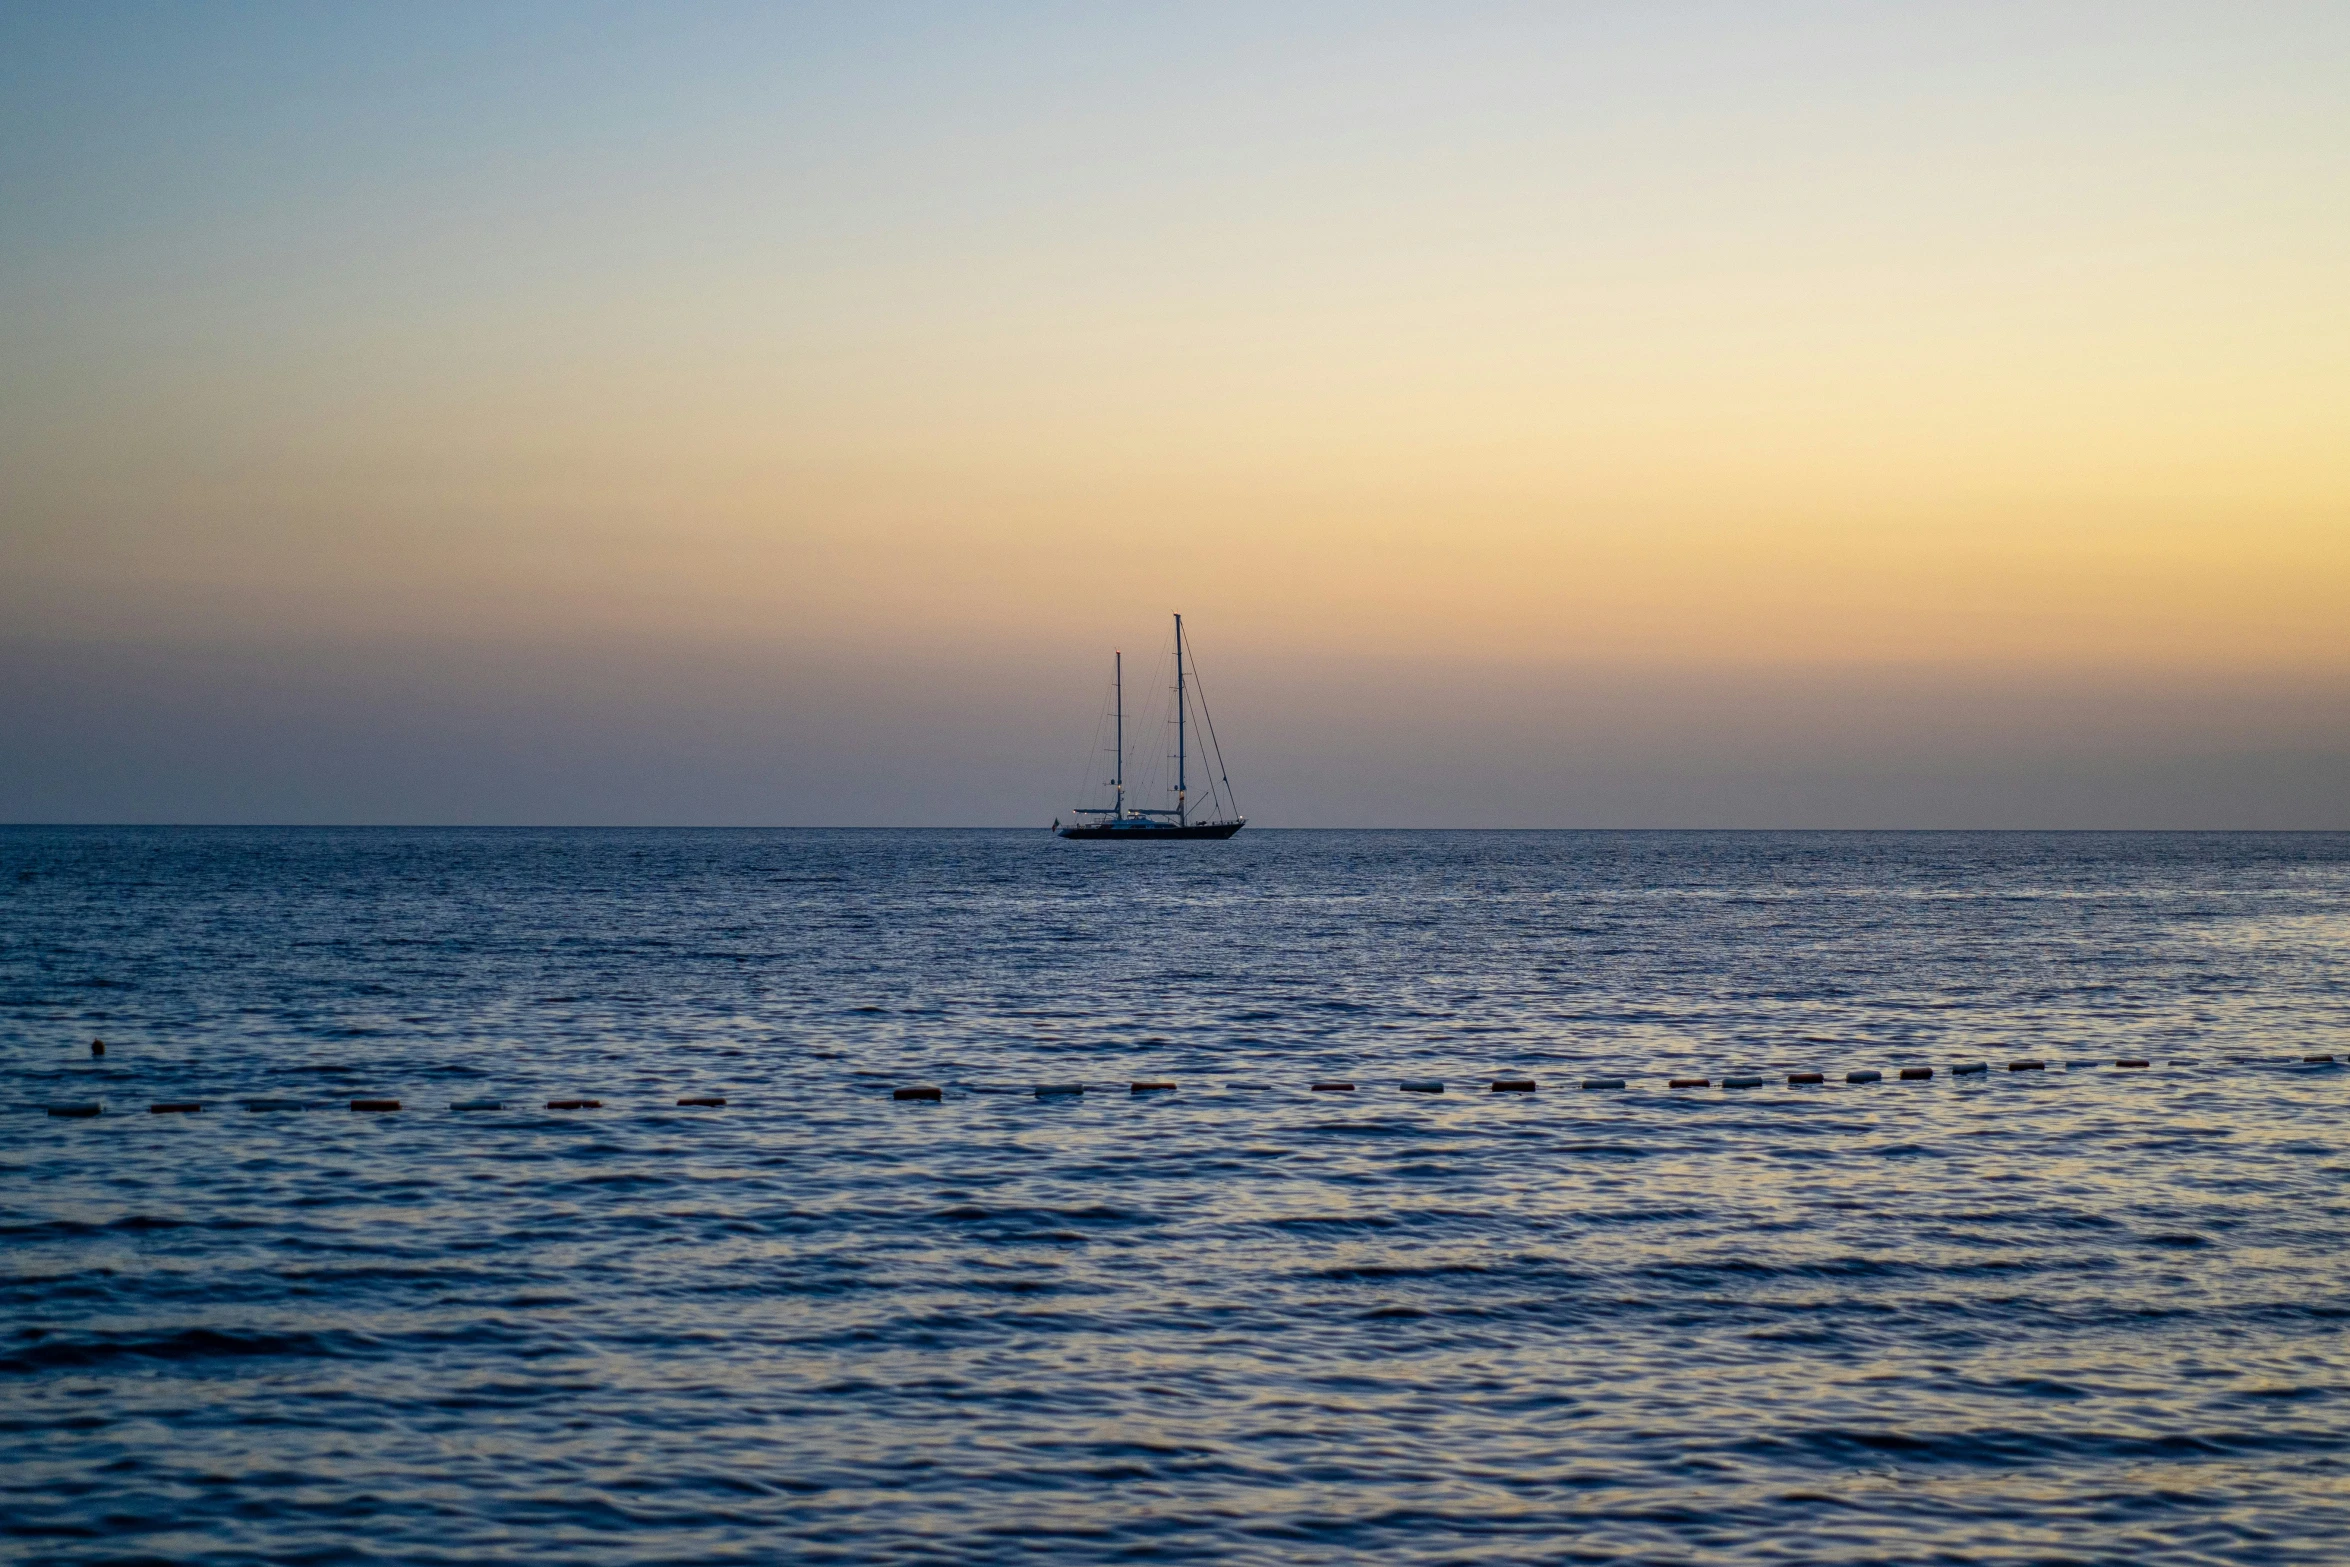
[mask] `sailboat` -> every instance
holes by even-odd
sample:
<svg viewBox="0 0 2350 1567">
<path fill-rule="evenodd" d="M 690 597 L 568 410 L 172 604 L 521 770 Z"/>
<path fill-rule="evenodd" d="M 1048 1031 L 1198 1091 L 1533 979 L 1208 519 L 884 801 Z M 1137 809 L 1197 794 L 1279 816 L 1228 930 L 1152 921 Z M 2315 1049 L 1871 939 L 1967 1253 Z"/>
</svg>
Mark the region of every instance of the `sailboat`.
<svg viewBox="0 0 2350 1567">
<path fill-rule="evenodd" d="M 1182 615 L 1174 614 L 1175 658 L 1174 706 L 1176 734 L 1174 797 L 1173 808 L 1142 808 L 1127 804 L 1122 652 L 1114 653 L 1115 764 L 1110 782 L 1112 801 L 1108 806 L 1076 807 L 1076 822 L 1054 824 L 1062 838 L 1123 841 L 1191 839 L 1229 839 L 1246 824 L 1238 814 L 1201 688 L 1186 653 Z M 1189 794 L 1189 708 L 1196 699 L 1222 788 L 1209 787 L 1211 809 L 1228 809 L 1233 814 L 1207 819 L 1192 818 Z"/>
</svg>

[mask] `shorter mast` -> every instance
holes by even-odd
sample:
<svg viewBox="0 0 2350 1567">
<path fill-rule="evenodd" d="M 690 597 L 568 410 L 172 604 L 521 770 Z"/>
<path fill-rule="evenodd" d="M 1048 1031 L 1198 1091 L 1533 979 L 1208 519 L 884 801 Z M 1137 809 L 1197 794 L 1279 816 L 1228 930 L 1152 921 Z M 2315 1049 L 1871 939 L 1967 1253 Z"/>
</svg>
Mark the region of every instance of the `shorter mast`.
<svg viewBox="0 0 2350 1567">
<path fill-rule="evenodd" d="M 1187 784 L 1186 777 L 1185 711 L 1186 706 L 1181 615 L 1174 615 L 1178 741 L 1177 818 L 1179 826 L 1185 821 Z"/>
<path fill-rule="evenodd" d="M 1123 733 L 1122 666 L 1122 650 L 1114 651 L 1114 686 L 1116 710 L 1115 730 L 1116 738 L 1116 759 L 1113 782 L 1115 797 L 1114 819 L 1124 819 L 1123 792 L 1123 760 L 1124 754 Z"/>
</svg>

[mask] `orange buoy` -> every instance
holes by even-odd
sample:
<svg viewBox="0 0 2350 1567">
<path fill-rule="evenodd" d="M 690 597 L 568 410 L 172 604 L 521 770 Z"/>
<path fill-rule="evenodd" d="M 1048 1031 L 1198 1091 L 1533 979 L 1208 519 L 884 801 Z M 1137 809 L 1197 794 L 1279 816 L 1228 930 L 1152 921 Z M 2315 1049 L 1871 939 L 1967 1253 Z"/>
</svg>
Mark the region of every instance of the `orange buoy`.
<svg viewBox="0 0 2350 1567">
<path fill-rule="evenodd" d="M 1348 1092 L 1355 1091 L 1356 1085 L 1351 1082 L 1322 1082 L 1311 1085 L 1311 1090 L 1318 1092 Z"/>
<path fill-rule="evenodd" d="M 2028 1071 L 2044 1071 L 2046 1066 L 2045 1062 L 2037 1060 L 2012 1061 L 2008 1068 L 2011 1072 Z"/>
<path fill-rule="evenodd" d="M 1130 1092 L 1141 1093 L 1174 1091 L 1178 1085 L 1171 1081 L 1135 1081 L 1130 1084 Z"/>
<path fill-rule="evenodd" d="M 1915 1081 L 1930 1080 L 1933 1075 L 1933 1069 L 1929 1067 L 1906 1067 L 1899 1070 L 1899 1079 L 1903 1081 Z"/>
<path fill-rule="evenodd" d="M 353 1099 L 348 1107 L 354 1112 L 388 1112 L 397 1111 L 402 1107 L 397 1099 Z"/>
<path fill-rule="evenodd" d="M 1824 1074 L 1817 1072 L 1795 1073 L 1787 1075 L 1787 1083 L 1792 1086 L 1801 1085 L 1820 1085 L 1824 1083 Z"/>
<path fill-rule="evenodd" d="M 150 1104 L 150 1112 L 158 1114 L 179 1113 L 199 1113 L 202 1109 L 202 1104 L 195 1102 L 165 1102 Z"/>
<path fill-rule="evenodd" d="M 728 1103 L 724 1097 L 706 1096 L 681 1098 L 677 1102 L 678 1107 L 707 1107 L 712 1108 L 723 1107 Z"/>
<path fill-rule="evenodd" d="M 1490 1092 L 1536 1092 L 1536 1083 L 1532 1080 L 1500 1080 L 1492 1082 Z"/>
<path fill-rule="evenodd" d="M 600 1100 L 588 1099 L 559 1099 L 546 1102 L 546 1108 L 553 1110 L 577 1110 L 602 1108 Z"/>
<path fill-rule="evenodd" d="M 2145 1068 L 2149 1066 L 2149 1061 L 2142 1059 L 2117 1059 L 2114 1064 L 2118 1068 Z"/>
<path fill-rule="evenodd" d="M 1703 1088 L 1711 1086 L 1708 1079 L 1676 1078 L 1669 1081 L 1669 1087 L 1674 1089 L 1691 1088 Z"/>
<path fill-rule="evenodd" d="M 943 1100 L 942 1090 L 933 1086 L 901 1087 L 893 1091 L 893 1101 L 919 1101 L 938 1102 Z"/>
<path fill-rule="evenodd" d="M 69 1118 L 86 1118 L 98 1116 L 102 1113 L 102 1106 L 98 1104 L 79 1104 L 65 1105 L 47 1105 L 47 1114 L 54 1117 Z"/>
</svg>

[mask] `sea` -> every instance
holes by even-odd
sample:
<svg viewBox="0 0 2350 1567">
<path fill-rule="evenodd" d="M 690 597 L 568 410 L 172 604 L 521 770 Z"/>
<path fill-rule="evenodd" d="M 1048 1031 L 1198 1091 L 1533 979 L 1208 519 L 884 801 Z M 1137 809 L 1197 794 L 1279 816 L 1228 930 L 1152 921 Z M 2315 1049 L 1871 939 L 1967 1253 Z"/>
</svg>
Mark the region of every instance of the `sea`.
<svg viewBox="0 0 2350 1567">
<path fill-rule="evenodd" d="M 2342 1563 L 2350 1541 L 2350 835 L 1246 831 L 1228 843 L 1082 844 L 1019 831 L 9 829 L 0 834 L 0 1548 L 12 1563 Z"/>
</svg>

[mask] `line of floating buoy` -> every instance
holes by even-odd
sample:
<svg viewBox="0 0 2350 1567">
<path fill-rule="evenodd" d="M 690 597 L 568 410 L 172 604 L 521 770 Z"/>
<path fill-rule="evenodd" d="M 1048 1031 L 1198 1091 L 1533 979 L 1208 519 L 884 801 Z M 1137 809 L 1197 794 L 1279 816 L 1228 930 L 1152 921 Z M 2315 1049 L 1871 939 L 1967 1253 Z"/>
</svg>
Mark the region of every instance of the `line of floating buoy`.
<svg viewBox="0 0 2350 1567">
<path fill-rule="evenodd" d="M 2309 1054 L 2298 1058 L 2230 1057 L 2229 1064 L 2264 1066 L 2337 1066 L 2344 1060 L 2333 1054 Z M 326 1106 L 298 1099 L 248 1099 L 240 1102 L 247 1111 L 302 1111 Z M 103 1113 L 102 1103 L 41 1105 L 48 1115 L 61 1118 L 95 1118 Z M 945 1095 L 937 1085 L 915 1085 L 893 1089 L 892 1098 L 901 1101 L 941 1102 Z M 1502 1078 L 1488 1083 L 1492 1093 L 1535 1093 L 1539 1085 L 1531 1078 Z M 403 1108 L 400 1100 L 388 1098 L 361 1098 L 348 1101 L 351 1111 L 392 1112 Z M 1036 1098 L 1079 1097 L 1087 1091 L 1084 1083 L 1035 1085 Z M 201 1113 L 206 1106 L 200 1101 L 161 1101 L 148 1105 L 153 1114 Z M 546 1109 L 565 1111 L 602 1109 L 600 1099 L 566 1098 L 546 1100 Z M 1174 1092 L 1178 1085 L 1170 1080 L 1136 1080 L 1128 1085 L 1134 1096 Z M 1629 1086 L 1623 1077 L 1593 1077 L 1580 1080 L 1585 1091 L 1623 1091 Z M 1764 1076 L 1749 1074 L 1724 1076 L 1719 1085 L 1727 1091 L 1764 1087 Z M 1403 1092 L 1441 1094 L 1448 1086 L 1440 1080 L 1406 1080 L 1395 1085 Z M 1876 1084 L 1885 1079 L 1882 1070 L 1865 1068 L 1848 1071 L 1842 1080 L 1849 1085 Z M 723 1108 L 729 1101 L 719 1095 L 678 1097 L 676 1107 Z M 506 1107 L 502 1100 L 482 1099 L 451 1103 L 451 1111 L 499 1111 Z M 1787 1072 L 1785 1082 L 1794 1087 L 1825 1086 L 1824 1072 Z M 1957 1062 L 1946 1069 L 1955 1077 L 1978 1076 L 1991 1070 L 1987 1061 Z M 1928 1081 L 1935 1077 L 1934 1067 L 1910 1066 L 1897 1069 L 1901 1082 Z M 1307 1084 L 1312 1092 L 1356 1092 L 1356 1082 L 1333 1080 Z M 1672 1090 L 1708 1088 L 1712 1080 L 1700 1077 L 1672 1077 L 1666 1084 Z M 2020 1058 L 2007 1064 L 2011 1073 L 2049 1070 L 2050 1061 Z M 2153 1064 L 2150 1058 L 2123 1057 L 2111 1062 L 2116 1069 L 2144 1070 Z M 2095 1068 L 2103 1062 L 2066 1060 L 2060 1064 L 2070 1070 Z M 1222 1085 L 1229 1089 L 1265 1089 L 1270 1084 L 1233 1081 Z M 2165 1064 L 2174 1067 L 2198 1067 L 2199 1058 L 2170 1058 Z M 980 1087 L 980 1093 L 1013 1091 Z"/>
<path fill-rule="evenodd" d="M 240 1107 L 250 1113 L 281 1112 L 301 1112 L 327 1107 L 302 1099 L 279 1099 L 238 1100 Z M 65 1118 L 89 1118 L 102 1114 L 103 1104 L 50 1104 L 41 1107 L 50 1115 Z M 364 1098 L 348 1101 L 348 1109 L 357 1112 L 394 1112 L 402 1109 L 401 1100 L 385 1098 Z M 207 1107 L 199 1101 L 152 1102 L 147 1109 L 154 1114 L 199 1114 Z M 502 1100 L 484 1099 L 453 1102 L 449 1110 L 457 1112 L 501 1111 L 506 1107 Z M 601 1109 L 603 1101 L 594 1099 L 547 1100 L 547 1108 L 557 1110 Z M 677 1099 L 678 1107 L 724 1108 L 729 1101 L 719 1096 L 696 1096 Z"/>
</svg>

